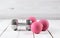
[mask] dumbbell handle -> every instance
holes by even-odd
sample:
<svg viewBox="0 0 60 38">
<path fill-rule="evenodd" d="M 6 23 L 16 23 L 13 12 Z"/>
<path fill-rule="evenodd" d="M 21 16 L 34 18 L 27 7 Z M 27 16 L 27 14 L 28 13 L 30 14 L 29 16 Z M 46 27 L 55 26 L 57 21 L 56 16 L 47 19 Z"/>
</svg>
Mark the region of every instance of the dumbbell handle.
<svg viewBox="0 0 60 38">
<path fill-rule="evenodd" d="M 31 25 L 32 21 L 30 20 L 20 20 L 19 22 L 18 20 L 18 24 L 24 25 L 28 25 L 29 22 Z"/>
<path fill-rule="evenodd" d="M 19 29 L 15 30 L 14 28 L 14 31 L 31 31 L 31 29 Z"/>
<path fill-rule="evenodd" d="M 23 25 L 21 26 L 26 25 L 28 24 L 25 23 L 18 23 L 18 25 Z"/>
</svg>

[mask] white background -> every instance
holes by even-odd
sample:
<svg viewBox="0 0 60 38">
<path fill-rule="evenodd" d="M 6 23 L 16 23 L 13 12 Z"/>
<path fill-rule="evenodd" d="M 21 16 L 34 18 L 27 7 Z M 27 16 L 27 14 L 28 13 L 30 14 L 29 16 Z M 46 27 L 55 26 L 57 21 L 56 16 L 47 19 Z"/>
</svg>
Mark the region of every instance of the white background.
<svg viewBox="0 0 60 38">
<path fill-rule="evenodd" d="M 38 18 L 42 18 L 53 19 L 60 19 L 60 0 L 0 0 L 0 18 L 3 18 L 1 19 L 6 18 L 4 19 L 9 18 L 26 18 L 30 16 L 34 16 Z"/>
</svg>

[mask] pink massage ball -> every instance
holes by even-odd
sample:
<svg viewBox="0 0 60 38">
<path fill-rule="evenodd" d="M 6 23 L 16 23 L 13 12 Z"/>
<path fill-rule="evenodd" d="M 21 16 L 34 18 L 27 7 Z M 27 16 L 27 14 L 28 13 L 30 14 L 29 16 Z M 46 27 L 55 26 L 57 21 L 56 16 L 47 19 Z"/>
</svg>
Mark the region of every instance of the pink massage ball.
<svg viewBox="0 0 60 38">
<path fill-rule="evenodd" d="M 31 31 L 36 34 L 38 34 L 42 31 L 43 27 L 43 25 L 39 22 L 35 22 L 31 24 Z"/>
<path fill-rule="evenodd" d="M 42 31 L 46 31 L 48 29 L 49 25 L 48 20 L 44 19 L 42 19 L 38 22 L 42 23 L 43 27 Z"/>
<path fill-rule="evenodd" d="M 32 16 L 31 15 L 28 19 L 32 21 L 33 22 L 37 21 L 36 20 L 36 18 Z"/>
</svg>

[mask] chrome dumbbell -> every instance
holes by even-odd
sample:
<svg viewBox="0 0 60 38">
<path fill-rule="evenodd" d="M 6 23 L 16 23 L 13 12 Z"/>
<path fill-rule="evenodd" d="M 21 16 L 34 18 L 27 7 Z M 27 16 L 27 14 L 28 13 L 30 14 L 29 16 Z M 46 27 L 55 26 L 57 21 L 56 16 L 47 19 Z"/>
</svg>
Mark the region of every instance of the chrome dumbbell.
<svg viewBox="0 0 60 38">
<path fill-rule="evenodd" d="M 21 19 L 20 21 L 17 19 L 13 19 L 12 22 L 12 27 L 15 31 L 19 29 L 16 28 L 19 26 L 27 26 L 26 29 L 26 30 L 30 31 L 31 29 L 30 30 L 31 26 L 30 26 L 35 20 L 36 22 L 36 18 L 34 17 L 29 17 L 28 19 L 24 20 Z"/>
<path fill-rule="evenodd" d="M 13 27 L 16 32 L 18 26 L 25 26 L 29 25 L 28 26 L 32 23 L 32 21 L 28 20 L 20 20 L 20 22 L 18 22 L 18 19 L 13 19 L 12 22 Z M 26 28 L 28 29 L 27 27 Z M 29 29 L 29 30 L 30 30 L 31 29 Z"/>
</svg>

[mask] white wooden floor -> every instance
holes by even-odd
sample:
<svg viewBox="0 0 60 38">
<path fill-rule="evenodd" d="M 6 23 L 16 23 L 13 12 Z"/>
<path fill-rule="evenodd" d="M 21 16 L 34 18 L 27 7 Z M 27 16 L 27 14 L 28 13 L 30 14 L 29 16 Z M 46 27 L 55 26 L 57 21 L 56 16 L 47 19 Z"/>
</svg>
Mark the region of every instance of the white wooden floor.
<svg viewBox="0 0 60 38">
<path fill-rule="evenodd" d="M 4 29 L 8 26 L 8 29 L 4 32 L 2 36 L 0 36 L 0 38 L 33 38 L 33 33 L 30 31 L 18 31 L 20 32 L 16 31 L 13 31 L 11 27 L 11 20 L 6 19 L 8 20 L 5 19 L 6 20 L 1 19 L 3 20 L 0 20 L 0 35 Z M 60 38 L 60 20 L 49 20 L 49 26 L 50 24 L 49 29 L 52 34 L 54 38 Z M 41 34 L 34 34 L 35 36 L 35 38 L 51 38 L 51 37 L 47 31 L 43 32 L 39 33 Z"/>
</svg>

